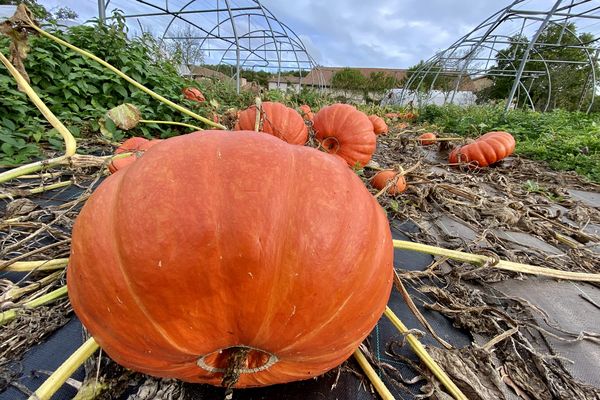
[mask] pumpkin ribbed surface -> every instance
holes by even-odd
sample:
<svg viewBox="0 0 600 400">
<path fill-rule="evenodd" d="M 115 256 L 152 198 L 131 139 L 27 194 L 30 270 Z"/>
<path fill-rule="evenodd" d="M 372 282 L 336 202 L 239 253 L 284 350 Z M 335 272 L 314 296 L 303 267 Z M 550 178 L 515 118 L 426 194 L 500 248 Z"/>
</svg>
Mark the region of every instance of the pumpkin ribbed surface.
<svg viewBox="0 0 600 400">
<path fill-rule="evenodd" d="M 350 105 L 344 104 L 336 104 L 322 108 L 315 116 L 313 123 L 316 138 L 327 152 L 340 156 L 352 167 L 358 164 L 362 166 L 366 165 L 370 160 L 376 148 L 376 137 L 373 129 L 373 125 L 367 116 Z"/>
<path fill-rule="evenodd" d="M 308 139 L 308 131 L 303 119 L 297 111 L 282 104 L 277 102 L 264 102 L 261 106 L 261 116 L 259 128 L 260 131 L 277 137 L 288 143 L 301 145 L 305 144 Z M 239 113 L 239 117 L 234 129 L 237 131 L 242 130 L 254 131 L 256 121 L 256 106 L 252 106 Z"/>
<path fill-rule="evenodd" d="M 388 133 L 388 127 L 384 120 L 380 117 L 376 115 L 369 115 L 369 117 L 368 117 L 371 122 L 373 126 L 374 132 L 376 135 Z"/>
<path fill-rule="evenodd" d="M 513 153 L 515 146 L 515 141 L 513 137 L 510 133 L 498 131 L 499 132 L 490 132 L 485 134 L 473 142 L 464 146 L 455 149 L 449 154 L 449 163 L 474 163 L 481 167 L 486 167 L 501 160 Z"/>
<path fill-rule="evenodd" d="M 391 290 L 393 249 L 387 216 L 357 176 L 340 160 L 308 147 L 290 145 L 271 136 L 253 132 L 205 131 L 164 140 L 126 169 L 105 179 L 86 203 L 74 224 L 71 255 L 67 275 L 69 296 L 76 314 L 107 354 L 123 366 L 155 376 L 175 378 L 186 381 L 220 384 L 229 349 L 238 346 L 250 348 L 246 368 L 235 387 L 261 386 L 315 377 L 338 365 L 348 358 L 373 328 L 383 312 Z"/>
</svg>

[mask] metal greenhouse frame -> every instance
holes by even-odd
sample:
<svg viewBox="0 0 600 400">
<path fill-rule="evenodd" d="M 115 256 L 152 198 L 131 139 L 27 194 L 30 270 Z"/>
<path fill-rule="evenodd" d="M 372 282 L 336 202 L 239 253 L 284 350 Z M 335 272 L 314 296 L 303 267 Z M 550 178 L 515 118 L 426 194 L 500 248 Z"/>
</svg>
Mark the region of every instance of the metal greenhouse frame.
<svg viewBox="0 0 600 400">
<path fill-rule="evenodd" d="M 159 36 L 164 41 L 172 40 L 193 39 L 198 41 L 200 47 L 204 52 L 217 54 L 216 64 L 229 65 L 235 68 L 234 76 L 238 93 L 240 89 L 241 68 L 270 70 L 277 74 L 278 85 L 286 72 L 291 70 L 306 71 L 298 81 L 302 85 L 302 78 L 317 66 L 317 64 L 297 34 L 257 0 L 137 0 L 133 1 L 117 0 L 98 0 L 98 17 L 102 22 L 113 9 L 125 9 L 124 17 L 128 20 L 137 22 L 141 29 L 145 25 L 161 28 L 162 32 Z M 176 34 L 175 27 L 190 26 L 195 34 L 184 38 Z M 311 82 L 314 86 L 323 87 L 323 78 L 317 74 L 319 82 Z"/>
<path fill-rule="evenodd" d="M 400 102 L 415 100 L 420 93 L 433 90 L 440 76 L 452 77 L 454 85 L 444 102 L 453 103 L 461 85 L 466 81 L 484 77 L 506 77 L 515 78 L 507 95 L 506 109 L 521 106 L 536 109 L 535 104 L 530 95 L 530 89 L 536 80 L 544 79 L 547 84 L 547 98 L 537 110 L 544 111 L 551 109 L 552 85 L 552 66 L 567 63 L 574 68 L 584 67 L 589 69 L 587 80 L 582 88 L 578 106 L 579 110 L 590 112 L 596 96 L 598 71 L 598 59 L 599 49 L 593 45 L 600 37 L 594 35 L 594 40 L 583 42 L 568 26 L 573 22 L 582 33 L 593 26 L 600 26 L 600 0 L 555 0 L 551 2 L 535 0 L 515 0 L 509 5 L 491 16 L 446 49 L 436 54 L 420 66 L 409 78 L 400 92 Z M 545 48 L 566 48 L 578 50 L 579 59 L 567 58 L 547 59 L 542 55 Z M 548 42 L 538 41 L 543 31 L 552 25 L 560 27 L 560 34 L 556 42 Z M 495 63 L 499 60 L 505 62 L 510 68 L 494 69 Z M 512 54 L 498 53 L 512 45 L 516 47 Z M 531 70 L 526 67 L 530 61 L 542 66 Z M 563 39 L 570 35 L 575 44 L 563 44 Z M 522 50 L 522 56 L 518 58 L 516 49 Z M 514 39 L 516 34 L 522 39 Z M 527 99 L 519 104 L 519 99 Z"/>
</svg>

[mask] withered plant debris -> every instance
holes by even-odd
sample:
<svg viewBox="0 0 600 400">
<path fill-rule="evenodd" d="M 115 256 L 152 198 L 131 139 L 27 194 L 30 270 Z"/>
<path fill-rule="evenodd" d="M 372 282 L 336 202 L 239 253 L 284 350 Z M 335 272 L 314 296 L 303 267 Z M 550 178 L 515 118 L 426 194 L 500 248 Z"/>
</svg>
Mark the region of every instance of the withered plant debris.
<svg viewBox="0 0 600 400">
<path fill-rule="evenodd" d="M 28 42 L 28 35 L 32 29 L 27 27 L 33 20 L 31 13 L 24 4 L 20 4 L 12 17 L 0 23 L 0 33 L 8 36 L 11 40 L 9 47 L 10 55 L 9 60 L 17 70 L 26 80 L 29 84 L 30 80 L 24 65 L 24 62 L 30 49 Z"/>
<path fill-rule="evenodd" d="M 414 168 L 406 175 L 408 189 L 397 196 L 382 195 L 377 199 L 386 210 L 392 223 L 410 221 L 419 228 L 417 233 L 405 233 L 417 242 L 498 257 L 502 259 L 570 271 L 600 273 L 600 210 L 569 194 L 573 190 L 600 192 L 600 185 L 589 182 L 574 173 L 553 171 L 542 164 L 515 156 L 487 169 L 461 169 L 447 167 L 447 153 L 455 144 L 421 147 L 415 139 L 423 130 L 416 127 L 401 130 L 393 124 L 384 140 L 379 140 L 373 164 L 381 168 Z M 428 348 L 430 353 L 470 399 L 552 399 L 557 398 L 600 399 L 600 391 L 576 380 L 568 370 L 569 361 L 554 353 L 547 343 L 549 338 L 575 344 L 581 341 L 596 343 L 600 341 L 598 332 L 573 332 L 557 325 L 551 315 L 526 300 L 501 293 L 493 285 L 498 282 L 531 279 L 527 275 L 438 258 L 426 271 L 397 271 L 417 307 L 434 310 L 448 317 L 456 327 L 472 335 L 474 344 L 461 348 Z M 25 193 L 30 189 L 70 179 L 75 185 L 38 194 L 0 200 L 0 261 L 5 268 L 15 261 L 54 259 L 69 256 L 71 230 L 77 214 L 107 169 L 91 158 L 67 166 L 41 171 L 36 179 L 18 179 L 2 184 L 1 193 Z M 17 319 L 0 327 L 0 391 L 10 385 L 19 386 L 22 373 L 18 365 L 24 353 L 66 322 L 70 314 L 69 302 L 65 299 L 36 309 L 22 312 Z M 198 398 L 199 386 L 152 378 L 126 370 L 101 353 L 87 363 L 85 385 L 102 387 L 98 399 L 121 398 L 134 387 L 139 387 L 129 399 L 165 398 L 183 400 Z M 407 397 L 449 399 L 449 394 L 416 358 L 401 355 L 399 349 L 408 345 L 399 334 L 392 342 L 382 344 L 386 355 L 395 361 L 393 365 L 378 359 L 371 344 L 365 341 L 364 353 L 388 384 Z M 8 290 L 32 284 L 50 275 L 54 271 L 33 271 L 14 281 L 0 275 L 0 299 Z M 352 374 L 361 376 L 361 391 L 378 397 L 356 364 L 348 362 L 331 374 Z M 54 286 L 46 285 L 3 306 L 9 308 L 16 307 Z M 111 154 L 114 148 L 91 140 L 80 144 L 96 153 Z M 377 171 L 368 167 L 358 172 L 373 195 L 378 192 L 367 181 Z M 399 370 L 399 363 L 415 373 L 409 377 Z M 431 335 L 423 326 L 408 326 L 424 332 Z M 235 110 L 230 110 L 231 121 L 235 120 Z"/>
</svg>

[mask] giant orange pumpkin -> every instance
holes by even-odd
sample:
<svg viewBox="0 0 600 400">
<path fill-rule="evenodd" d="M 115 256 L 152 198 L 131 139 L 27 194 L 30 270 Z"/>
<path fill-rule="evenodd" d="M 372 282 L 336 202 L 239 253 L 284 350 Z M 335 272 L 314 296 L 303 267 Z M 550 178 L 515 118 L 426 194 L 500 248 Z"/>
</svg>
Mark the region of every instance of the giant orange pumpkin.
<svg viewBox="0 0 600 400">
<path fill-rule="evenodd" d="M 340 156 L 352 167 L 358 164 L 362 166 L 366 165 L 370 160 L 376 148 L 376 137 L 373 129 L 373 125 L 366 115 L 352 106 L 345 104 L 334 104 L 323 108 L 316 114 L 313 123 L 316 138 L 327 152 Z"/>
<path fill-rule="evenodd" d="M 128 139 L 120 146 L 115 150 L 115 154 L 119 154 L 129 152 L 134 153 L 123 158 L 113 159 L 108 167 L 110 172 L 114 173 L 118 170 L 122 169 L 131 164 L 143 155 L 144 152 L 156 144 L 163 140 L 157 139 L 150 140 L 140 137 L 133 137 Z"/>
<path fill-rule="evenodd" d="M 506 132 L 497 131 L 487 133 L 476 140 L 472 143 L 466 145 L 455 149 L 449 154 L 449 163 L 473 163 L 480 167 L 486 167 L 501 160 L 513 153 L 515 146 L 515 141 L 512 135 Z"/>
<path fill-rule="evenodd" d="M 308 131 L 303 119 L 295 110 L 277 102 L 264 102 L 261 106 L 261 112 L 259 130 L 277 137 L 291 144 L 303 145 L 308 140 Z M 254 131 L 256 122 L 256 106 L 252 106 L 239 113 L 239 117 L 234 129 L 237 130 L 243 130 Z"/>
<path fill-rule="evenodd" d="M 119 173 L 109 176 L 89 198 L 74 224 L 71 255 L 67 275 L 69 297 L 77 316 L 108 355 L 123 366 L 152 375 L 220 385 L 229 355 L 249 350 L 237 387 L 263 386 L 315 377 L 345 361 L 371 331 L 384 311 L 391 290 L 393 249 L 387 216 L 359 179 L 342 161 L 309 147 L 290 145 L 274 137 L 254 132 L 207 131 L 171 138 L 148 150 L 143 157 Z"/>
<path fill-rule="evenodd" d="M 384 120 L 378 116 L 376 115 L 369 115 L 369 117 L 368 117 L 371 122 L 373 126 L 374 132 L 376 135 L 388 133 L 388 127 Z"/>
</svg>

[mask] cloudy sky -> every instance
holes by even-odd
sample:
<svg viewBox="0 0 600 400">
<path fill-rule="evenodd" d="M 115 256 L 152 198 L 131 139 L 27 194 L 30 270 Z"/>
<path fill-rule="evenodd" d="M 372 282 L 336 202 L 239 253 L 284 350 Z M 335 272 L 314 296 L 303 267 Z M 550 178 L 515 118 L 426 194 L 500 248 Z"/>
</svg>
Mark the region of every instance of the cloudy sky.
<svg viewBox="0 0 600 400">
<path fill-rule="evenodd" d="M 380 67 L 401 68 L 409 67 L 443 49 L 501 8 L 510 1 L 484 0 L 475 1 L 455 0 L 385 0 L 381 1 L 353 0 L 263 0 L 262 4 L 283 22 L 293 29 L 319 64 L 329 66 Z M 71 7 L 84 19 L 97 15 L 97 0 L 40 0 L 50 9 L 64 5 Z M 111 5 L 124 9 L 127 13 L 137 12 L 136 3 L 130 0 L 111 0 Z M 232 6 L 242 6 L 248 0 L 230 0 Z M 166 0 L 150 0 L 157 4 L 164 4 Z M 154 26 L 162 26 L 163 22 L 147 23 Z M 179 0 L 169 0 L 172 7 Z M 206 4 L 206 1 L 198 1 L 198 5 Z"/>
</svg>

